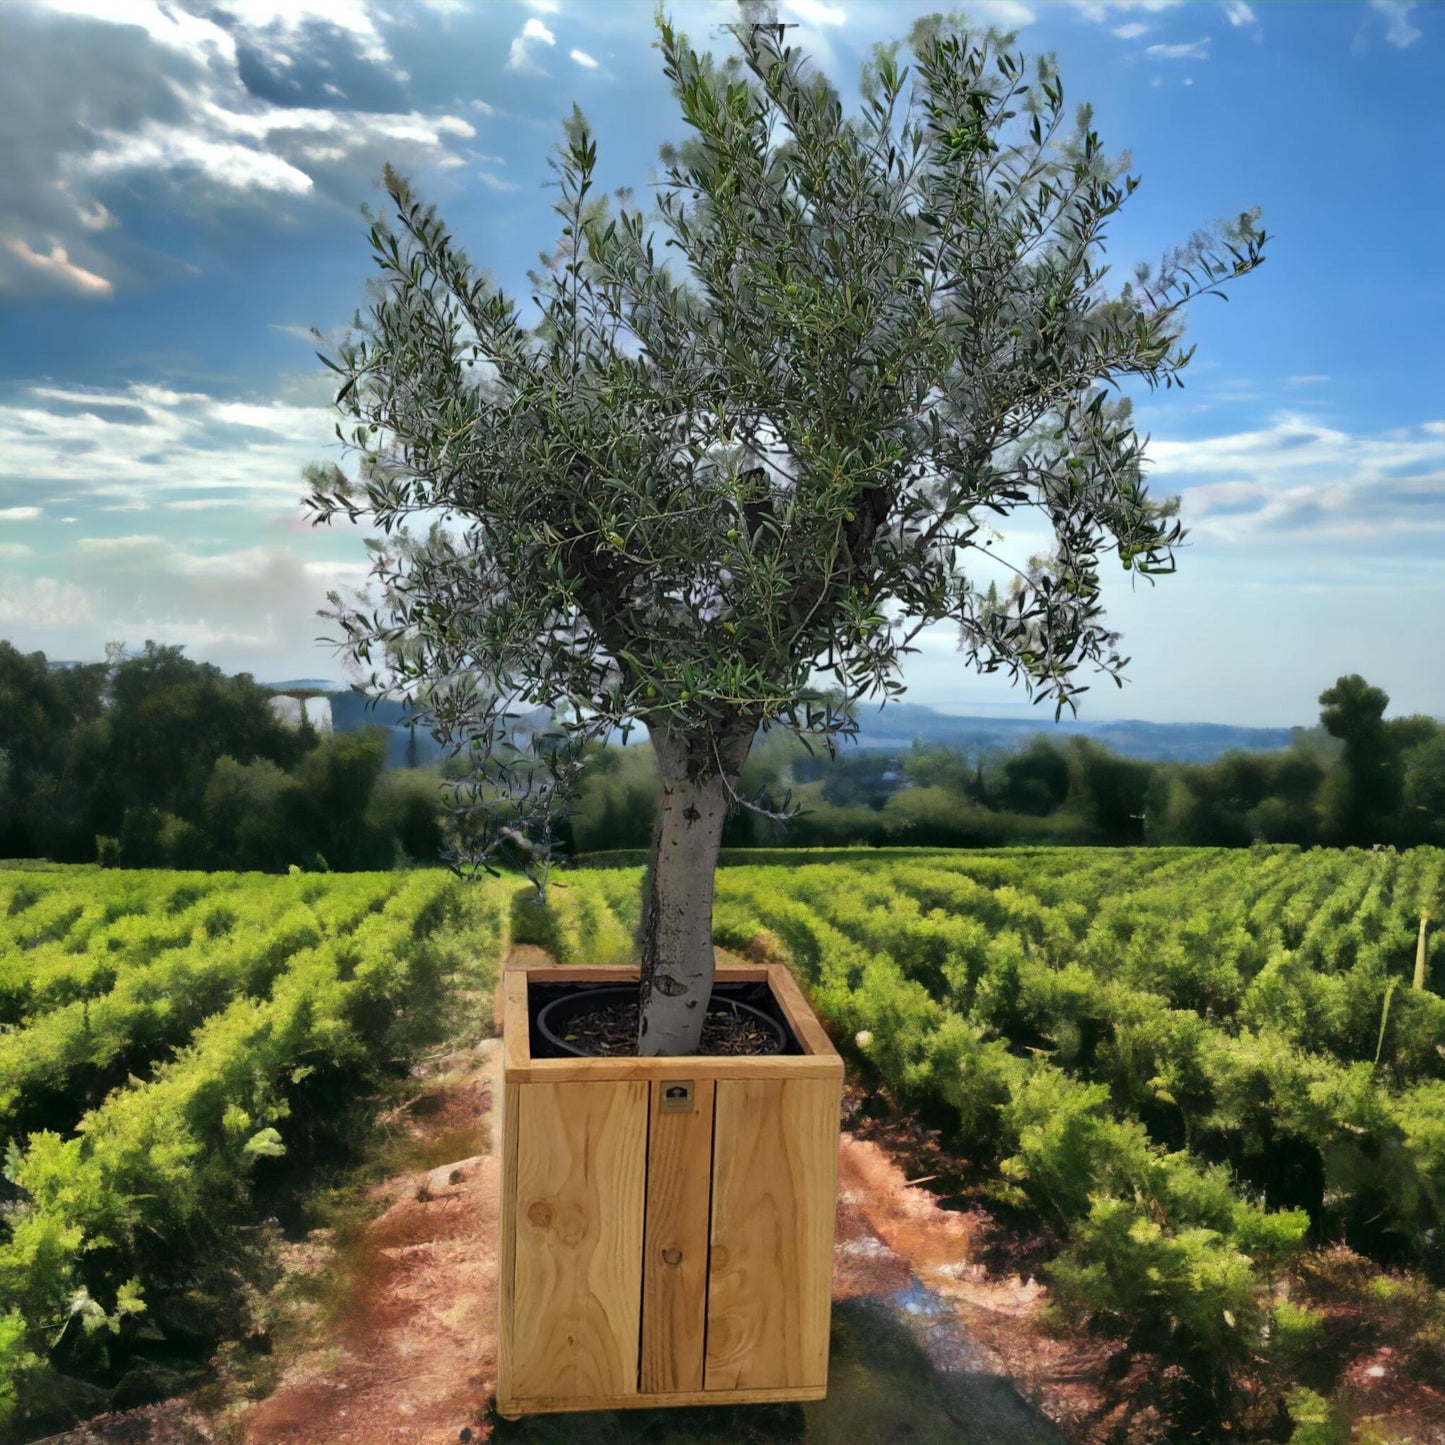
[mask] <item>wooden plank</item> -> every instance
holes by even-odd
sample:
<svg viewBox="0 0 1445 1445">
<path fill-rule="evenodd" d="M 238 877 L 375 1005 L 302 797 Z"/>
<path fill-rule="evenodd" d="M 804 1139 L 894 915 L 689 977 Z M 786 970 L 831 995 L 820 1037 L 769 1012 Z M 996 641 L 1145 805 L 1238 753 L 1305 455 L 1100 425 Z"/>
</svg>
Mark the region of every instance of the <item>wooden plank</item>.
<svg viewBox="0 0 1445 1445">
<path fill-rule="evenodd" d="M 500 1121 L 503 1160 L 500 1207 L 500 1231 L 498 1269 L 498 1405 L 511 1394 L 515 1260 L 517 1132 L 514 1125 L 517 1114 L 519 1086 L 504 1079 L 502 1115 Z"/>
<path fill-rule="evenodd" d="M 744 1404 L 819 1400 L 826 1397 L 825 1387 L 819 1387 L 725 1391 L 695 1391 L 654 1394 L 637 1393 L 629 1396 L 604 1397 L 588 1403 L 588 1410 L 605 1410 L 705 1405 Z M 516 1407 L 503 1417 L 573 1411 L 577 1410 L 577 1404 L 570 1399 L 531 1398 L 514 1402 Z M 499 1413 L 503 1413 L 499 1399 Z"/>
<path fill-rule="evenodd" d="M 769 970 L 769 982 L 772 993 L 801 1048 L 809 1055 L 830 1057 L 838 1060 L 838 1069 L 841 1078 L 841 1059 L 789 970 L 781 965 L 770 965 Z"/>
<path fill-rule="evenodd" d="M 518 964 L 506 970 L 523 974 L 540 983 L 604 981 L 619 984 L 640 979 L 640 967 L 634 964 L 600 965 L 554 965 Z M 779 965 L 722 963 L 716 965 L 715 980 L 723 982 L 762 982 L 768 979 L 770 969 Z"/>
<path fill-rule="evenodd" d="M 688 1112 L 668 1112 L 661 1109 L 665 1078 L 651 1083 L 648 1161 L 646 1244 L 643 1271 L 641 1390 L 645 1392 L 700 1391 L 703 1387 L 703 1357 L 705 1328 L 714 1087 L 713 1080 L 694 1080 L 692 1107 Z"/>
<path fill-rule="evenodd" d="M 510 1370 L 498 1397 L 510 1404 L 528 1398 L 582 1401 L 637 1393 L 648 1094 L 642 1082 L 521 1085 L 512 1121 L 516 1152 Z"/>
<path fill-rule="evenodd" d="M 517 968 L 504 970 L 502 982 L 503 1000 L 503 1053 L 504 1071 L 507 1076 L 513 1076 L 531 1062 L 527 994 L 528 970 Z"/>
<path fill-rule="evenodd" d="M 523 965 L 532 981 L 539 984 L 584 982 L 588 983 L 601 982 L 616 986 L 624 986 L 639 981 L 640 971 L 637 965 L 617 964 L 570 965 Z"/>
<path fill-rule="evenodd" d="M 710 1391 L 822 1386 L 826 1384 L 841 1085 L 836 1079 L 720 1080 L 716 1093 L 711 1247 L 704 1389 Z"/>
<path fill-rule="evenodd" d="M 676 1056 L 669 1058 L 606 1057 L 540 1059 L 508 1068 L 507 1076 L 521 1082 L 555 1084 L 596 1080 L 615 1083 L 633 1081 L 646 1083 L 680 1074 L 698 1079 L 801 1078 L 840 1080 L 842 1063 L 838 1056 L 796 1055 L 792 1056 Z"/>
</svg>

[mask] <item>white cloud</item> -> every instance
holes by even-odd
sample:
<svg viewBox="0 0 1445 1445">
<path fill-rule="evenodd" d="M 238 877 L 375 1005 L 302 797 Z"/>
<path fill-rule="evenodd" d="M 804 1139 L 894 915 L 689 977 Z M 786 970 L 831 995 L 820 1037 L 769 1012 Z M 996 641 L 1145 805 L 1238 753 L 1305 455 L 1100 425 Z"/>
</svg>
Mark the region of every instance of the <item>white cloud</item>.
<svg viewBox="0 0 1445 1445">
<path fill-rule="evenodd" d="M 229 16 L 247 31 L 247 41 L 274 59 L 287 46 L 294 46 L 307 27 L 319 24 L 339 30 L 349 37 L 362 60 L 381 66 L 390 66 L 391 58 L 388 48 L 376 25 L 376 18 L 384 15 L 380 8 L 366 0 L 212 0 L 212 8 Z M 398 77 L 405 72 L 393 71 Z"/>
<path fill-rule="evenodd" d="M 978 0 L 968 8 L 968 14 L 971 19 L 988 22 L 1007 29 L 1018 29 L 1034 23 L 1035 13 L 1029 6 L 1016 0 Z"/>
<path fill-rule="evenodd" d="M 92 625 L 98 620 L 93 600 L 85 588 L 71 582 L 49 577 L 0 576 L 0 625 L 8 630 L 18 624 L 44 628 L 62 626 L 74 628 L 76 624 Z M 58 651 L 51 651 L 52 656 L 67 655 Z"/>
<path fill-rule="evenodd" d="M 579 49 L 574 48 L 569 53 L 569 58 L 585 68 L 592 69 L 598 68 L 599 63 L 596 59 Z"/>
<path fill-rule="evenodd" d="M 225 29 L 208 19 L 202 19 L 176 7 L 161 4 L 154 0 L 39 0 L 39 9 L 55 14 L 99 20 L 115 25 L 141 28 L 153 43 L 183 55 L 198 66 L 208 67 L 215 59 L 234 67 L 237 57 L 235 41 Z"/>
<path fill-rule="evenodd" d="M 1147 13 L 1157 13 L 1182 4 L 1184 0 L 1070 0 L 1071 5 L 1086 19 L 1098 23 L 1105 23 L 1121 12 L 1140 11 Z"/>
<path fill-rule="evenodd" d="M 560 0 L 523 0 L 526 7 L 539 13 L 546 14 L 555 14 L 560 12 Z"/>
<path fill-rule="evenodd" d="M 846 14 L 840 6 L 828 4 L 823 0 L 783 0 L 782 9 L 808 25 L 821 26 L 829 25 L 840 26 L 846 24 Z"/>
<path fill-rule="evenodd" d="M 261 107 L 247 110 L 231 109 L 211 98 L 215 90 L 202 86 L 193 91 L 174 83 L 172 88 L 190 112 L 175 124 L 148 119 L 129 134 L 109 127 L 96 129 L 97 148 L 86 156 L 61 156 L 59 163 L 67 182 L 135 173 L 196 173 L 225 191 L 303 197 L 312 194 L 315 182 L 304 166 L 334 165 L 402 145 L 422 153 L 433 165 L 460 164 L 446 149 L 451 138 L 473 139 L 476 129 L 462 118 L 447 115 L 427 116 L 415 110 L 404 113 L 338 111 L 310 108 Z"/>
<path fill-rule="evenodd" d="M 214 18 L 201 18 L 162 0 L 38 0 L 39 8 L 52 13 L 100 20 L 119 26 L 140 27 L 154 43 L 184 55 L 204 68 L 219 60 L 226 69 L 235 67 L 237 56 L 235 37 L 216 20 L 222 16 L 244 31 L 246 43 L 273 64 L 283 67 L 293 63 L 291 53 L 308 26 L 326 25 L 349 36 L 362 60 L 384 66 L 392 59 L 373 18 L 380 13 L 370 0 L 212 0 L 207 9 Z"/>
<path fill-rule="evenodd" d="M 19 543 L 5 542 L 0 544 L 0 559 L 16 559 L 36 555 L 33 548 Z"/>
<path fill-rule="evenodd" d="M 150 121 L 140 134 L 122 135 L 112 131 L 100 133 L 107 146 L 72 166 L 75 174 L 96 177 L 131 171 L 196 171 L 225 188 L 243 191 L 251 189 L 306 196 L 313 188 L 311 177 L 279 156 L 239 144 L 210 139 L 191 130 Z"/>
<path fill-rule="evenodd" d="M 113 285 L 109 280 L 70 262 L 66 248 L 55 244 L 47 255 L 38 254 L 22 241 L 13 239 L 6 243 L 9 250 L 27 264 L 47 277 L 57 279 L 68 289 L 91 295 L 109 296 L 113 294 Z"/>
<path fill-rule="evenodd" d="M 1354 435 L 1291 412 L 1281 412 L 1265 428 L 1185 441 L 1153 440 L 1147 448 L 1152 489 L 1161 493 L 1182 488 L 1185 524 L 1229 542 L 1276 541 L 1286 536 L 1361 543 L 1445 533 L 1445 423 L 1433 422 L 1382 433 Z"/>
<path fill-rule="evenodd" d="M 109 229 L 119 224 L 117 218 L 101 203 L 96 201 L 91 209 L 86 209 L 83 205 L 77 204 L 76 209 L 77 217 L 85 228 L 92 231 L 101 231 Z"/>
<path fill-rule="evenodd" d="M 1146 47 L 1146 54 L 1156 59 L 1168 60 L 1187 59 L 1205 60 L 1209 59 L 1208 48 L 1211 41 L 1207 37 L 1195 42 L 1171 44 L 1157 44 Z"/>
<path fill-rule="evenodd" d="M 1224 7 L 1226 17 L 1231 25 L 1235 27 L 1257 23 L 1256 16 L 1250 5 L 1241 0 L 1225 0 Z"/>
<path fill-rule="evenodd" d="M 0 624 L 27 627 L 26 647 L 39 646 L 55 657 L 95 655 L 104 639 L 96 630 L 103 623 L 106 636 L 149 637 L 199 653 L 221 654 L 229 670 L 257 670 L 279 655 L 312 658 L 308 668 L 332 652 L 308 645 L 324 626 L 315 615 L 330 588 L 359 584 L 367 569 L 359 565 L 315 563 L 285 544 L 190 550 L 155 534 L 78 540 L 66 555 L 83 582 L 65 576 L 0 578 Z"/>
<path fill-rule="evenodd" d="M 220 400 L 202 392 L 180 392 L 156 385 L 132 384 L 122 389 L 31 387 L 0 407 L 0 433 L 8 437 L 3 463 L 5 474 L 65 488 L 65 495 L 94 504 L 149 505 L 232 493 L 249 498 L 253 505 L 296 511 L 303 491 L 302 465 L 335 454 L 334 411 L 324 404 L 310 406 L 280 401 L 265 403 Z M 11 520 L 40 515 L 39 507 L 11 513 Z M 103 470 L 95 465 L 99 456 L 106 458 Z"/>
<path fill-rule="evenodd" d="M 489 172 L 479 170 L 475 172 L 478 179 L 490 188 L 498 192 L 507 193 L 517 192 L 521 189 L 520 185 L 501 178 Z"/>
<path fill-rule="evenodd" d="M 1287 386 L 1296 387 L 1324 383 L 1330 381 L 1331 377 L 1325 374 L 1302 374 L 1300 375 L 1292 375 L 1286 378 Z M 1428 429 L 1431 424 L 1426 424 Z"/>
<path fill-rule="evenodd" d="M 547 74 L 533 60 L 528 49 L 528 41 L 536 40 L 551 46 L 556 45 L 555 36 L 543 22 L 534 17 L 529 17 L 523 27 L 521 34 L 512 40 L 507 67 L 511 70 Z"/>
<path fill-rule="evenodd" d="M 7 59 L 36 71 L 44 82 L 18 92 L 12 124 L 27 142 L 0 173 L 0 294 L 27 296 L 57 286 L 91 299 L 123 291 L 157 267 L 167 275 L 190 264 L 188 257 L 164 254 L 165 241 L 117 236 L 121 228 L 98 188 L 132 177 L 143 192 L 169 187 L 160 203 L 181 223 L 196 215 L 213 222 L 217 203 L 255 209 L 271 224 L 285 205 L 347 190 L 374 177 L 384 159 L 409 172 L 423 165 L 456 167 L 453 140 L 472 137 L 475 130 L 457 115 L 326 108 L 326 97 L 345 102 L 342 86 L 317 81 L 308 103 L 280 107 L 263 101 L 240 77 L 240 54 L 259 54 L 276 74 L 288 66 L 296 75 L 331 56 L 350 65 L 375 65 L 400 80 L 379 26 L 405 23 L 368 0 L 218 0 L 205 6 L 205 19 L 162 0 L 34 0 L 8 29 Z M 115 237 L 123 265 L 96 248 L 105 232 Z M 327 174 L 342 168 L 354 168 L 355 177 Z"/>
<path fill-rule="evenodd" d="M 1124 40 L 1132 40 L 1148 32 L 1150 27 L 1138 22 L 1130 22 L 1114 29 L 1113 34 L 1117 37 Z"/>
<path fill-rule="evenodd" d="M 42 516 L 42 509 L 35 506 L 18 506 L 7 508 L 0 508 L 0 520 L 9 522 L 37 520 Z"/>
<path fill-rule="evenodd" d="M 274 108 L 244 113 L 229 110 L 203 99 L 199 106 L 202 115 L 219 130 L 253 139 L 267 139 L 274 135 L 295 132 L 302 134 L 322 135 L 340 140 L 353 132 L 357 117 L 352 113 L 318 109 Z M 472 139 L 477 132 L 467 121 L 451 116 L 426 117 L 414 110 L 408 113 L 377 114 L 371 117 L 370 135 L 377 138 L 435 144 L 443 134 Z"/>
<path fill-rule="evenodd" d="M 216 402 L 211 400 L 207 409 L 210 418 L 221 423 L 238 425 L 280 436 L 304 436 L 315 416 L 316 409 L 277 402 L 261 404 Z"/>
<path fill-rule="evenodd" d="M 1387 24 L 1386 39 L 1398 48 L 1407 48 L 1422 36 L 1422 32 L 1409 21 L 1409 13 L 1414 7 L 1413 0 L 1370 0 L 1370 7 L 1386 16 Z"/>
</svg>

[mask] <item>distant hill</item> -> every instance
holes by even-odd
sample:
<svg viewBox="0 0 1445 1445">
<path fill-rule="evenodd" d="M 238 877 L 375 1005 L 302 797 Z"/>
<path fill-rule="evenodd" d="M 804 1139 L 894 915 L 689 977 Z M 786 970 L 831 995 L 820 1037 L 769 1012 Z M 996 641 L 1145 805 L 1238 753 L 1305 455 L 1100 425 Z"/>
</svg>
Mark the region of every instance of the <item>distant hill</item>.
<svg viewBox="0 0 1445 1445">
<path fill-rule="evenodd" d="M 859 709 L 856 745 L 859 750 L 895 754 L 909 751 L 917 738 L 929 746 L 1020 749 L 1039 734 L 1060 741 L 1071 736 L 1086 736 L 1122 755 L 1147 761 L 1210 762 L 1233 750 L 1268 751 L 1286 748 L 1292 743 L 1292 728 L 1249 728 L 1209 723 L 1156 723 L 1144 721 L 1085 721 L 1064 719 L 1055 725 L 1050 714 L 1018 718 L 990 718 L 942 713 L 921 704 L 894 701 L 881 709 L 870 703 Z M 634 729 L 629 743 L 646 741 L 645 729 Z M 622 739 L 616 730 L 608 740 L 616 745 Z"/>
<path fill-rule="evenodd" d="M 994 718 L 948 714 L 917 703 L 894 702 L 881 709 L 869 703 L 859 710 L 857 744 L 859 750 L 895 754 L 909 751 L 916 738 L 929 746 L 1018 750 L 1039 734 L 1060 741 L 1072 736 L 1085 736 L 1121 755 L 1147 761 L 1208 763 L 1233 750 L 1272 751 L 1290 747 L 1294 730 L 1287 728 L 1251 728 L 1204 722 L 1158 723 L 1140 720 L 1104 721 L 1065 719 L 1055 724 L 1047 713 L 1032 717 Z M 332 690 L 335 685 L 299 681 L 265 686 L 291 691 L 324 690 L 330 701 L 333 730 L 340 733 L 381 725 L 391 733 L 388 765 L 405 766 L 409 742 L 405 705 L 400 701 L 380 700 L 370 707 L 366 698 L 347 690 Z M 416 760 L 424 766 L 441 759 L 443 751 L 425 727 L 415 728 Z M 546 709 L 536 709 L 519 718 L 517 732 L 524 737 L 547 722 Z M 627 744 L 635 746 L 648 741 L 645 728 L 632 728 Z M 621 746 L 621 730 L 614 730 L 607 741 Z"/>
<path fill-rule="evenodd" d="M 1065 718 L 1055 724 L 1050 715 L 1015 718 L 990 718 L 945 714 L 919 704 L 892 702 L 880 710 L 871 705 L 859 710 L 857 747 L 870 751 L 907 751 L 917 738 L 932 746 L 1021 748 L 1039 734 L 1059 741 L 1071 736 L 1087 737 L 1120 754 L 1142 760 L 1195 763 L 1212 761 L 1233 750 L 1272 751 L 1291 746 L 1292 728 L 1252 728 L 1202 722 L 1160 723 L 1138 720 L 1100 721 Z"/>
</svg>

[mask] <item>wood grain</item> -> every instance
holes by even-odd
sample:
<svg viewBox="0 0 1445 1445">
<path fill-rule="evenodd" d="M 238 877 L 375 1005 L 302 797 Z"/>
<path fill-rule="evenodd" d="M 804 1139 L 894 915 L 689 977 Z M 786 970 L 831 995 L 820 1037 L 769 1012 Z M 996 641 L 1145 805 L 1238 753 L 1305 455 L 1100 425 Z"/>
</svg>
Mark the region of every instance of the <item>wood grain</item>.
<svg viewBox="0 0 1445 1445">
<path fill-rule="evenodd" d="M 513 1124 L 517 1116 L 520 1086 L 507 1080 L 504 1073 L 502 1114 L 500 1121 L 503 1162 L 499 1216 L 500 1220 L 500 1239 L 498 1255 L 498 1401 L 511 1397 L 510 1383 L 513 1372 L 512 1330 L 515 1270 L 517 1130 Z"/>
<path fill-rule="evenodd" d="M 505 970 L 500 991 L 503 1017 L 503 1185 L 497 1407 L 505 1417 L 566 1410 L 823 1398 L 826 1381 L 841 1060 L 786 969 L 764 965 L 721 965 L 719 981 L 767 982 L 804 1052 L 794 1056 L 667 1059 L 532 1059 L 526 990 L 533 974 L 554 982 L 625 976 L 627 970 L 523 966 Z M 654 1113 L 655 1086 L 670 1077 L 694 1080 L 694 1115 Z M 656 1151 L 649 1181 L 649 1132 Z"/>
<path fill-rule="evenodd" d="M 824 1386 L 775 1389 L 741 1390 L 724 1394 L 704 1390 L 654 1394 L 636 1393 L 626 1396 L 600 1397 L 588 1403 L 587 1409 L 596 1411 L 641 1408 L 703 1406 L 820 1400 L 827 1397 Z M 520 1401 L 506 1411 L 502 1410 L 499 1396 L 498 1413 L 510 1420 L 527 1415 L 576 1411 L 579 1407 L 574 1400 L 542 1397 Z"/>
<path fill-rule="evenodd" d="M 840 1097 L 838 1080 L 768 1078 L 749 1081 L 727 1079 L 717 1083 L 705 1378 L 707 1392 L 826 1385 Z"/>
<path fill-rule="evenodd" d="M 669 1058 L 604 1057 L 541 1059 L 509 1068 L 508 1077 L 520 1083 L 607 1082 L 647 1082 L 684 1073 L 687 1077 L 738 1080 L 756 1077 L 785 1078 L 801 1077 L 827 1081 L 841 1076 L 841 1061 L 836 1057 L 778 1056 L 676 1056 Z"/>
<path fill-rule="evenodd" d="M 714 1390 L 680 1390 L 675 1394 L 617 1394 L 613 1396 L 599 1396 L 587 1403 L 587 1410 L 642 1410 L 683 1405 L 766 1405 L 784 1400 L 827 1400 L 828 1392 L 820 1384 L 784 1390 L 739 1390 L 723 1395 Z M 562 1410 L 578 1410 L 577 1402 L 539 1395 L 538 1399 L 517 1400 L 506 1410 L 501 1409 L 501 1399 L 497 1400 L 497 1413 L 505 1420 L 521 1419 L 523 1415 L 554 1415 Z M 627 1439 L 627 1435 L 619 1432 L 614 1438 Z"/>
<path fill-rule="evenodd" d="M 519 1086 L 511 1119 L 516 1159 L 507 1183 L 513 1190 L 514 1256 L 506 1378 L 499 1377 L 499 1404 L 539 1397 L 559 1401 L 633 1395 L 637 1393 L 648 1093 L 644 1083 L 529 1085 Z"/>
<path fill-rule="evenodd" d="M 530 971 L 524 968 L 504 969 L 501 983 L 503 1018 L 503 1049 L 505 1077 L 517 1082 L 517 1071 L 531 1062 L 527 991 Z"/>
<path fill-rule="evenodd" d="M 838 1059 L 841 1078 L 841 1059 L 788 968 L 782 965 L 769 965 L 768 970 L 768 981 L 773 997 L 782 1011 L 795 1038 L 805 1054 Z"/>
<path fill-rule="evenodd" d="M 646 1239 L 643 1278 L 641 1387 L 643 1392 L 700 1391 L 703 1387 L 703 1356 L 706 1315 L 707 1270 L 714 1092 L 713 1080 L 696 1081 L 692 1113 L 659 1112 L 662 1079 L 651 1084 L 651 1113 L 649 1129 Z"/>
</svg>

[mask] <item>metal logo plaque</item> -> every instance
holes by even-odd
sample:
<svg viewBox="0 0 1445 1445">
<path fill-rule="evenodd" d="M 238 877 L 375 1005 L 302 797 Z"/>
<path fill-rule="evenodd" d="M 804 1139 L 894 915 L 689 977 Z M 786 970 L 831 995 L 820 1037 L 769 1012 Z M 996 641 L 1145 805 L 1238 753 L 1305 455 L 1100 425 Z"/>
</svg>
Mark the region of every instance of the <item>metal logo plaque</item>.
<svg viewBox="0 0 1445 1445">
<path fill-rule="evenodd" d="M 663 1081 L 660 1085 L 661 1090 L 659 1112 L 666 1113 L 690 1113 L 694 1111 L 694 1081 L 690 1080 L 680 1081 Z"/>
</svg>

